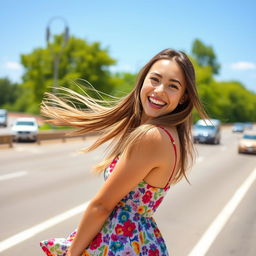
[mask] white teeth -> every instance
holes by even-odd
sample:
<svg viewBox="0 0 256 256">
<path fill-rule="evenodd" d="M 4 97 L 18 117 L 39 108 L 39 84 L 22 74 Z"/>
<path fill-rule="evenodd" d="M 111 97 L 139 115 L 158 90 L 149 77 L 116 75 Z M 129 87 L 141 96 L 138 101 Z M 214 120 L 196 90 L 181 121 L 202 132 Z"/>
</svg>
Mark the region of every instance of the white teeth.
<svg viewBox="0 0 256 256">
<path fill-rule="evenodd" d="M 166 105 L 166 103 L 164 103 L 153 98 L 149 97 L 149 99 L 152 103 L 162 106 Z"/>
</svg>

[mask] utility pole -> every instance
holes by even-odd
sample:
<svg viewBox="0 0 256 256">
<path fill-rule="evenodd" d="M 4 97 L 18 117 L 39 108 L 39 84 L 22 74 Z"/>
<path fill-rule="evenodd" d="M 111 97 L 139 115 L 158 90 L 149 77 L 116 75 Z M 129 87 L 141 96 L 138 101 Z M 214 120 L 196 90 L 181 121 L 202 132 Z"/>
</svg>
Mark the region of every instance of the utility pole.
<svg viewBox="0 0 256 256">
<path fill-rule="evenodd" d="M 57 17 L 52 17 L 49 21 L 46 30 L 46 38 L 47 46 L 50 50 L 54 60 L 53 66 L 54 70 L 53 81 L 53 93 L 55 93 L 58 86 L 58 82 L 59 66 L 61 56 L 66 46 L 69 39 L 69 30 L 67 22 L 63 17 L 55 16 Z M 64 30 L 62 34 L 62 38 L 63 38 L 60 51 L 55 51 L 53 47 L 51 46 L 50 42 L 52 35 L 50 29 L 50 27 L 54 21 L 55 21 L 57 20 L 61 21 L 64 25 Z"/>
</svg>

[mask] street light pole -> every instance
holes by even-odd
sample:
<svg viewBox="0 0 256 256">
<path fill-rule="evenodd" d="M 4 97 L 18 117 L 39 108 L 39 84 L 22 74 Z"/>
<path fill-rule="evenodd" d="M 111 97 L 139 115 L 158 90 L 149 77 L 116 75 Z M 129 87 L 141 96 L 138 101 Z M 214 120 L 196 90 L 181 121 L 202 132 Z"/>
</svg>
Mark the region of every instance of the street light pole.
<svg viewBox="0 0 256 256">
<path fill-rule="evenodd" d="M 47 48 L 48 46 L 53 56 L 54 60 L 53 66 L 54 70 L 53 81 L 53 92 L 54 94 L 58 85 L 58 72 L 60 60 L 61 55 L 63 51 L 66 46 L 69 39 L 69 29 L 67 23 L 67 21 L 62 17 L 57 16 L 52 18 L 51 18 L 48 23 L 46 30 L 46 34 Z M 61 20 L 65 27 L 63 33 L 62 32 L 63 40 L 61 45 L 61 49 L 59 52 L 53 51 L 55 50 L 51 47 L 50 46 L 51 33 L 50 28 L 51 24 L 56 20 Z"/>
</svg>

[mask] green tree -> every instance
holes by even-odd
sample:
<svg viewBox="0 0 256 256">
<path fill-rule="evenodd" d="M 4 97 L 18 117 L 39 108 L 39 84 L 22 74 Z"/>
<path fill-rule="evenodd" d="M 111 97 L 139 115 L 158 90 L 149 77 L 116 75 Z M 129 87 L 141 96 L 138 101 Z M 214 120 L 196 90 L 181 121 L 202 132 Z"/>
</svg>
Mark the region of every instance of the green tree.
<svg viewBox="0 0 256 256">
<path fill-rule="evenodd" d="M 39 48 L 34 50 L 29 54 L 21 55 L 21 62 L 25 70 L 23 77 L 22 89 L 23 87 L 28 95 L 24 96 L 24 99 L 29 96 L 31 101 L 29 105 L 33 104 L 31 110 L 35 111 L 36 107 L 39 111 L 39 103 L 41 102 L 44 92 L 51 90 L 54 82 L 53 79 L 53 69 L 54 55 L 60 55 L 60 60 L 58 72 L 58 79 L 59 77 L 58 85 L 68 87 L 73 89 L 77 89 L 73 82 L 76 78 L 84 79 L 88 81 L 97 89 L 101 91 L 108 92 L 112 91 L 112 83 L 111 85 L 109 66 L 114 64 L 115 60 L 108 55 L 107 49 L 102 49 L 99 42 L 94 42 L 90 44 L 84 40 L 72 36 L 69 40 L 67 45 L 63 51 L 61 47 L 62 41 L 62 37 L 58 34 L 48 48 Z M 21 99 L 20 105 L 26 106 Z"/>
<path fill-rule="evenodd" d="M 20 87 L 17 83 L 13 83 L 7 78 L 0 78 L 0 107 L 9 107 L 13 105 L 17 99 L 19 95 L 20 91 Z"/>
<path fill-rule="evenodd" d="M 217 61 L 217 59 L 214 51 L 212 47 L 210 46 L 205 45 L 203 42 L 198 39 L 195 39 L 192 45 L 192 53 L 195 58 L 200 66 L 210 66 L 212 69 L 214 74 L 218 74 L 219 73 L 220 65 Z"/>
<path fill-rule="evenodd" d="M 116 72 L 118 73 L 114 73 L 111 78 L 111 84 L 113 84 L 113 89 L 112 87 L 111 95 L 118 97 L 121 97 L 129 93 L 135 86 L 137 74 L 134 74 L 126 72 Z"/>
</svg>

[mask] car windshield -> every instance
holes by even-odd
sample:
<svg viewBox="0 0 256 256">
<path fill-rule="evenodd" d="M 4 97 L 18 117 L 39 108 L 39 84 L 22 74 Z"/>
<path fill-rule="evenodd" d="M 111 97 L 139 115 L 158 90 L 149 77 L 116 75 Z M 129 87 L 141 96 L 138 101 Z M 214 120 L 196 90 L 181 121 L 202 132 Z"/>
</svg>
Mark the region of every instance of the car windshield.
<svg viewBox="0 0 256 256">
<path fill-rule="evenodd" d="M 33 126 L 36 124 L 34 122 L 30 121 L 19 121 L 15 124 L 18 125 L 19 125 L 26 126 L 24 125 L 29 126 Z"/>
<path fill-rule="evenodd" d="M 198 129 L 209 130 L 213 130 L 216 128 L 213 126 L 200 125 L 196 125 L 195 128 Z"/>
<path fill-rule="evenodd" d="M 256 135 L 250 135 L 246 134 L 242 137 L 245 139 L 247 139 L 256 140 Z"/>
</svg>

